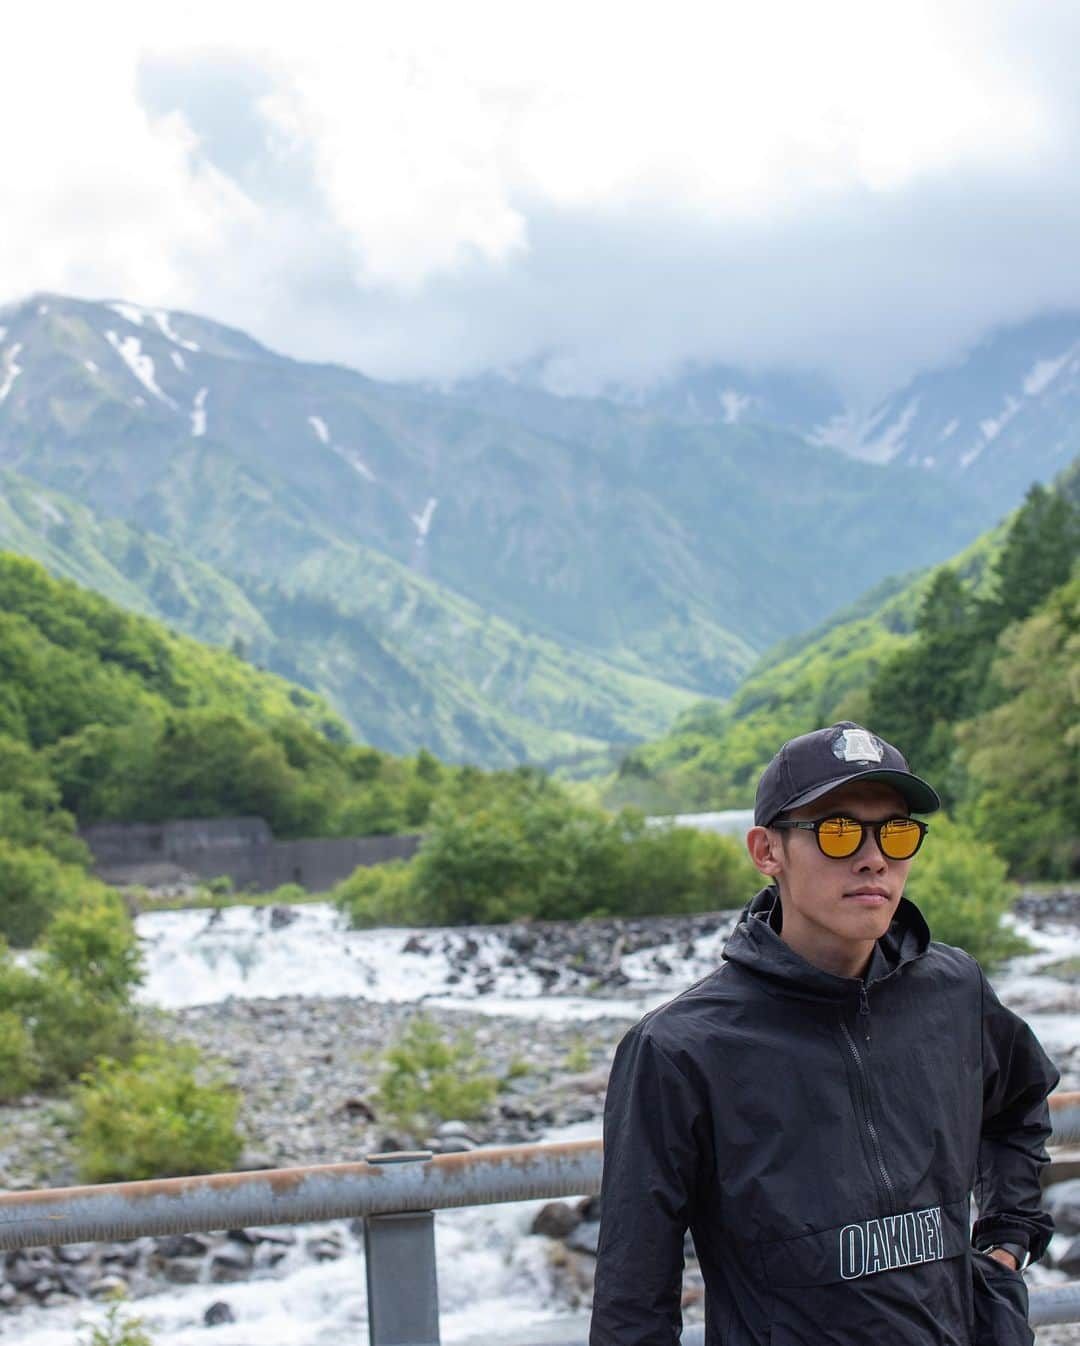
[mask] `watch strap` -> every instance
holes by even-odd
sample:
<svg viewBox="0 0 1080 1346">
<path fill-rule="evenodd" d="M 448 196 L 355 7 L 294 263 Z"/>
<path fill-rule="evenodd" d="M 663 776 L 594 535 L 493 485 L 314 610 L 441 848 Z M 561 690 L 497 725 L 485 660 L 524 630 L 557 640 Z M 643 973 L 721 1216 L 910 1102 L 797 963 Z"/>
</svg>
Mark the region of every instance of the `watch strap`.
<svg viewBox="0 0 1080 1346">
<path fill-rule="evenodd" d="M 1017 1264 L 1017 1270 L 1023 1270 L 1029 1259 L 1029 1249 L 1020 1244 L 1005 1242 L 999 1242 L 990 1245 L 980 1250 L 988 1254 L 998 1249 L 1006 1252 L 1014 1258 Z"/>
</svg>

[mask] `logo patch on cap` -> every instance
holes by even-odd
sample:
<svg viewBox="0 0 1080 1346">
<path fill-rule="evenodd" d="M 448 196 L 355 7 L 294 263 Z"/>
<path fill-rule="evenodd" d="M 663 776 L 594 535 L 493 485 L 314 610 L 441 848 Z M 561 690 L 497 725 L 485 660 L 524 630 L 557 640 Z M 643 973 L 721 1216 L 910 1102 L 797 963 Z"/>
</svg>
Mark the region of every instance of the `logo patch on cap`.
<svg viewBox="0 0 1080 1346">
<path fill-rule="evenodd" d="M 832 751 L 837 758 L 845 762 L 876 763 L 883 761 L 883 751 L 880 741 L 874 736 L 864 729 L 845 729 L 840 732 L 832 742 Z"/>
</svg>

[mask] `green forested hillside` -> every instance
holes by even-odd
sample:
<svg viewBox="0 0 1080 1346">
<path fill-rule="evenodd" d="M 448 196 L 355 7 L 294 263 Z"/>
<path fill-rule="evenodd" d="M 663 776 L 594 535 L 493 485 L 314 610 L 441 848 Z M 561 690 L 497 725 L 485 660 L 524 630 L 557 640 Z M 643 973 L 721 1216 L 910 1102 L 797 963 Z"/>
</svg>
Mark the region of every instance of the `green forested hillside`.
<svg viewBox="0 0 1080 1346">
<path fill-rule="evenodd" d="M 392 559 L 360 546 L 330 546 L 275 582 L 247 575 L 240 584 L 189 551 L 158 534 L 116 519 L 106 519 L 62 493 L 0 468 L 0 547 L 18 552 L 132 610 L 153 617 L 203 641 L 224 645 L 291 681 L 315 690 L 341 711 L 356 736 L 389 752 L 408 753 L 421 743 L 442 759 L 470 761 L 491 766 L 577 755 L 649 737 L 696 699 L 693 693 L 513 626 Z M 748 662 L 749 653 L 732 650 L 732 658 Z"/>
<path fill-rule="evenodd" d="M 73 837 L 74 823 L 248 814 L 264 815 L 279 836 L 328 835 L 400 830 L 423 822 L 434 794 L 463 778 L 487 781 L 478 771 L 445 769 L 428 754 L 400 760 L 351 742 L 344 723 L 313 693 L 255 669 L 234 655 L 173 634 L 151 620 L 131 614 L 68 581 L 58 581 L 28 559 L 0 553 L 0 815 L 7 841 L 41 846 L 66 861 L 82 854 Z"/>
<path fill-rule="evenodd" d="M 1049 490 L 1034 486 L 1018 512 L 946 566 L 880 587 L 801 642 L 789 642 L 771 655 L 728 704 L 702 703 L 681 717 L 668 737 L 629 753 L 605 791 L 609 803 L 633 802 L 663 810 L 749 806 L 762 765 L 786 738 L 844 717 L 865 721 L 903 747 L 913 766 L 935 780 L 949 805 L 971 818 L 994 819 L 1001 851 L 1019 872 L 1047 873 L 1073 869 L 1079 861 L 1077 763 L 1080 756 L 1080 693 L 1075 684 L 1075 569 L 1080 551 L 1080 461 Z M 1050 803 L 1046 781 L 1056 781 L 1056 803 Z M 1032 745 L 1042 746 L 1042 772 Z"/>
</svg>

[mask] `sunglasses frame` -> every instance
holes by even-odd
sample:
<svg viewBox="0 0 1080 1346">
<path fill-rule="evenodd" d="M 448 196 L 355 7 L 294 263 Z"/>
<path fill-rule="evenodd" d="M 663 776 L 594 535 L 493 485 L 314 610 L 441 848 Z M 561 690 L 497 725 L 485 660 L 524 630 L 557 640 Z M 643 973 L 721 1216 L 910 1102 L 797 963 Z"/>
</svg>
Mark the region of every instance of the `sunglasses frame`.
<svg viewBox="0 0 1080 1346">
<path fill-rule="evenodd" d="M 780 829 L 799 829 L 813 832 L 820 853 L 829 859 L 840 860 L 850 859 L 860 851 L 865 841 L 868 828 L 872 831 L 878 850 L 886 860 L 898 861 L 912 859 L 918 852 L 929 830 L 929 825 L 918 819 L 903 815 L 897 815 L 884 819 L 873 821 L 862 820 L 845 813 L 835 813 L 814 821 L 783 819 L 775 821 L 769 826 Z M 838 819 L 859 825 L 860 833 L 857 845 L 845 855 L 832 855 L 821 846 L 820 829 L 823 824 Z M 884 850 L 881 840 L 881 829 L 888 824 L 902 822 L 916 826 L 919 830 L 919 839 L 910 855 L 902 857 L 891 856 Z"/>
</svg>

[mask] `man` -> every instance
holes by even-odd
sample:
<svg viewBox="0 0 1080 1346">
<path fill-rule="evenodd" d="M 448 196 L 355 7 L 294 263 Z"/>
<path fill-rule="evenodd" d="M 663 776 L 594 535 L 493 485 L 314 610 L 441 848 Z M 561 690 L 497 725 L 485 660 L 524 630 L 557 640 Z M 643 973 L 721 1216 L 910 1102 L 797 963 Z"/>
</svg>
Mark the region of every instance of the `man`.
<svg viewBox="0 0 1080 1346">
<path fill-rule="evenodd" d="M 845 722 L 788 741 L 761 775 L 748 848 L 756 868 L 771 881 L 748 905 L 726 945 L 722 967 L 631 1029 L 615 1055 L 605 1111 L 605 1164 L 591 1346 L 670 1346 L 679 1339 L 684 1234 L 689 1227 L 706 1285 L 706 1344 L 715 1346 L 963 1346 L 1031 1343 L 1020 1264 L 1043 1254 L 1053 1227 L 1040 1206 L 1039 1171 L 1049 1130 L 1046 1096 L 1058 1078 L 1029 1028 L 998 1001 L 974 960 L 960 950 L 931 942 L 925 920 L 901 892 L 928 826 L 910 816 L 941 807 L 936 791 L 910 771 L 900 751 L 858 725 Z M 970 1230 L 970 1194 L 975 1193 L 980 1218 Z"/>
</svg>

